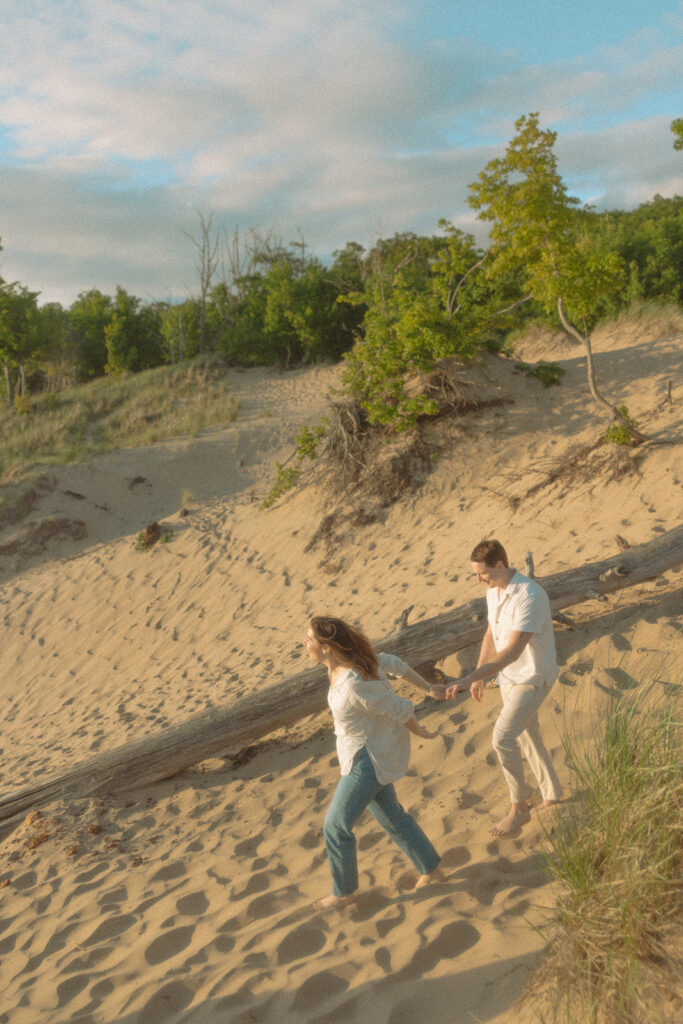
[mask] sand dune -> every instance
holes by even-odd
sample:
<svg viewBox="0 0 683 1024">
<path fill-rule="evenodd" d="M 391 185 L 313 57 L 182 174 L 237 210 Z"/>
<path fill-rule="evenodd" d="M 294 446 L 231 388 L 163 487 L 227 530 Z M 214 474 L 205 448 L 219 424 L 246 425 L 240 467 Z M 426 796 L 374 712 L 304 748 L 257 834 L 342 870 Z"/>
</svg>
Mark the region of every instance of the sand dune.
<svg viewBox="0 0 683 1024">
<path fill-rule="evenodd" d="M 33 512 L 0 535 L 14 549 L 0 557 L 1 642 L 5 707 L 0 770 L 5 794 L 49 772 L 276 681 L 304 666 L 303 635 L 309 615 L 326 610 L 360 622 L 371 637 L 383 636 L 410 604 L 412 622 L 478 595 L 466 572 L 468 551 L 484 533 L 501 537 L 520 566 L 531 549 L 539 576 L 616 552 L 616 534 L 635 545 L 680 522 L 682 466 L 678 448 L 653 447 L 639 457 L 635 473 L 573 454 L 599 436 L 578 350 L 529 337 L 519 353 L 523 359 L 552 358 L 567 368 L 563 386 L 546 390 L 493 356 L 472 374 L 516 400 L 440 426 L 441 451 L 425 484 L 363 527 L 341 521 L 333 539 L 306 550 L 322 518 L 343 497 L 332 483 L 323 493 L 313 483 L 264 513 L 258 510 L 275 459 L 287 458 L 301 420 L 314 424 L 339 373 L 333 366 L 295 372 L 251 371 L 234 374 L 242 411 L 234 423 L 189 442 L 180 439 L 54 470 Z M 511 840 L 492 840 L 487 830 L 505 808 L 506 792 L 489 743 L 499 695 L 488 688 L 482 708 L 463 695 L 451 704 L 426 706 L 420 716 L 441 738 L 414 742 L 412 768 L 397 790 L 443 854 L 446 881 L 415 893 L 410 866 L 369 817 L 358 830 L 362 892 L 355 906 L 324 915 L 309 910 L 310 900 L 330 890 L 320 826 L 339 772 L 326 713 L 261 741 L 244 759 L 213 758 L 165 783 L 91 800 L 62 798 L 32 814 L 0 846 L 0 1024 L 121 1024 L 269 1024 L 274 1021 L 403 1024 L 500 1024 L 523 1019 L 513 1007 L 543 952 L 537 930 L 554 895 L 543 872 L 543 822 L 537 819 Z M 571 612 L 576 629 L 557 627 L 560 676 L 541 719 L 563 781 L 568 780 L 561 739 L 568 724 L 581 736 L 596 728 L 610 695 L 650 678 L 680 685 L 680 583 L 673 573 L 604 602 L 589 602 Z M 652 435 L 681 433 L 680 404 L 666 402 L 668 380 L 676 381 L 681 338 L 659 325 L 630 324 L 603 333 L 596 348 L 602 383 Z M 52 516 L 84 521 L 87 537 L 48 536 L 42 548 L 22 546 L 30 528 Z M 145 553 L 135 549 L 135 536 L 153 518 L 173 536 Z M 471 665 L 476 653 L 470 649 L 445 660 L 451 674 Z M 195 495 L 189 516 L 180 513 L 185 490 Z"/>
</svg>

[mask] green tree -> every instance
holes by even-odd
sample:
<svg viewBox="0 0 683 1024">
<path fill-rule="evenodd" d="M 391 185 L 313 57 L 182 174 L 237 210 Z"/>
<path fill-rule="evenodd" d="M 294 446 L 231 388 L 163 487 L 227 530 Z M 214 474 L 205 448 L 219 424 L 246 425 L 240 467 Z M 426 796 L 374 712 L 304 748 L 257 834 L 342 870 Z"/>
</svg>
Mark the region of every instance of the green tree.
<svg viewBox="0 0 683 1024">
<path fill-rule="evenodd" d="M 622 414 L 618 408 L 602 396 L 596 382 L 591 343 L 591 333 L 601 315 L 604 296 L 616 292 L 623 283 L 625 270 L 619 257 L 598 244 L 587 213 L 578 209 L 578 200 L 568 195 L 557 169 L 557 159 L 553 150 L 557 133 L 540 129 L 538 113 L 531 113 L 515 122 L 516 133 L 503 157 L 491 160 L 470 187 L 469 205 L 477 211 L 480 219 L 490 222 L 493 248 L 489 274 L 517 269 L 522 276 L 525 290 L 539 302 L 546 311 L 556 310 L 565 331 L 583 344 L 586 354 L 589 387 L 595 402 L 610 410 L 615 420 L 629 427 L 632 436 L 640 440 L 646 439 Z"/>
<path fill-rule="evenodd" d="M 440 221 L 444 236 L 421 237 L 405 233 L 378 242 L 369 253 L 362 291 L 341 297 L 340 301 L 360 305 L 365 309 L 362 334 L 346 357 L 346 365 L 343 377 L 346 388 L 367 411 L 370 422 L 389 424 L 400 430 L 412 427 L 419 416 L 437 413 L 436 403 L 421 392 L 405 388 L 408 379 L 433 368 L 437 360 L 454 354 L 464 359 L 470 358 L 486 338 L 491 318 L 502 306 L 500 279 L 494 288 L 478 273 L 486 257 L 475 245 L 473 238 L 445 221 Z"/>
<path fill-rule="evenodd" d="M 114 310 L 112 299 L 95 288 L 80 294 L 68 310 L 69 323 L 73 333 L 80 378 L 86 380 L 100 376 L 104 373 L 108 357 L 105 335 L 105 330 L 112 319 Z"/>
<path fill-rule="evenodd" d="M 328 359 L 335 361 L 353 344 L 353 337 L 347 326 L 344 308 L 337 303 L 337 289 L 333 278 L 317 258 L 297 258 L 296 254 L 285 253 L 270 267 L 265 280 L 266 302 L 264 321 L 272 355 L 286 366 Z"/>
<path fill-rule="evenodd" d="M 671 122 L 670 129 L 675 137 L 673 145 L 675 150 L 683 150 L 683 118 L 677 118 Z"/>
<path fill-rule="evenodd" d="M 37 292 L 32 292 L 17 282 L 7 283 L 0 278 L 0 358 L 2 362 L 6 385 L 7 402 L 13 405 L 15 394 L 24 395 L 26 391 L 27 366 L 36 355 L 39 342 L 37 330 Z"/>
<path fill-rule="evenodd" d="M 43 385 L 47 390 L 58 389 L 74 383 L 78 379 L 79 371 L 77 356 L 73 333 L 70 327 L 68 312 L 57 302 L 44 304 L 38 311 L 37 331 L 41 341 L 41 352 L 40 369 L 43 375 Z"/>
<path fill-rule="evenodd" d="M 615 299 L 617 308 L 635 300 L 670 300 L 683 304 L 683 197 L 664 198 L 656 194 L 652 200 L 631 211 L 612 211 L 594 215 L 591 230 L 597 232 L 599 244 L 618 254 L 628 269 L 628 280 L 623 291 Z"/>
<path fill-rule="evenodd" d="M 159 365 L 165 361 L 160 318 L 158 310 L 152 307 L 143 305 L 139 299 L 129 294 L 119 286 L 114 303 L 111 318 L 104 328 L 104 336 L 107 353 L 106 373 L 113 374 L 128 371 L 136 372 Z"/>
<path fill-rule="evenodd" d="M 187 299 L 183 302 L 175 304 L 164 304 L 158 308 L 159 326 L 165 357 L 171 364 L 195 357 L 199 351 L 199 324 L 200 320 L 199 305 L 196 299 Z"/>
</svg>

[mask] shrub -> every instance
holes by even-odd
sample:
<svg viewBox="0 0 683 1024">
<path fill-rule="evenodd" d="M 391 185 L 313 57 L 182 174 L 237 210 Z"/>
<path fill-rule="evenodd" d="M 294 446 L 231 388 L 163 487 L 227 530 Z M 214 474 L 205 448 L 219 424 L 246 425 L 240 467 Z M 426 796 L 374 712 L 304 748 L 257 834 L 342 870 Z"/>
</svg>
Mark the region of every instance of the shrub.
<svg viewBox="0 0 683 1024">
<path fill-rule="evenodd" d="M 540 361 L 534 366 L 521 361 L 515 364 L 515 370 L 525 373 L 528 377 L 532 377 L 539 380 L 546 388 L 551 386 L 560 385 L 562 376 L 566 373 L 564 368 L 553 362 Z"/>
<path fill-rule="evenodd" d="M 619 421 L 615 421 L 606 431 L 606 440 L 610 443 L 621 445 L 629 445 L 632 441 L 632 434 L 628 425 Z M 638 423 L 631 418 L 625 405 L 621 405 L 618 410 L 630 426 L 637 429 Z"/>
<path fill-rule="evenodd" d="M 296 448 L 293 454 L 294 461 L 292 465 L 276 462 L 276 478 L 273 486 L 261 503 L 260 508 L 264 510 L 271 507 L 279 497 L 295 486 L 299 479 L 301 472 L 304 458 L 314 459 L 317 455 L 319 442 L 325 435 L 328 421 L 324 416 L 322 422 L 311 430 L 306 424 L 302 425 L 296 436 Z"/>
</svg>

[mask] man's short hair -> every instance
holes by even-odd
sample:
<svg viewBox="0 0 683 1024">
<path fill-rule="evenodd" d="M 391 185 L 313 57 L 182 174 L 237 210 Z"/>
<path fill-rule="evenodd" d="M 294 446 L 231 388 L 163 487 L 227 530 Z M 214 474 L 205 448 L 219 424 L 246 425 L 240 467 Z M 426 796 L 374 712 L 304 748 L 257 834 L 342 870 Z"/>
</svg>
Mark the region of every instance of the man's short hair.
<svg viewBox="0 0 683 1024">
<path fill-rule="evenodd" d="M 509 567 L 509 563 L 507 554 L 501 543 L 495 539 L 486 539 L 479 542 L 473 550 L 470 559 L 473 562 L 482 562 L 489 567 L 493 567 L 500 561 L 505 567 Z"/>
</svg>

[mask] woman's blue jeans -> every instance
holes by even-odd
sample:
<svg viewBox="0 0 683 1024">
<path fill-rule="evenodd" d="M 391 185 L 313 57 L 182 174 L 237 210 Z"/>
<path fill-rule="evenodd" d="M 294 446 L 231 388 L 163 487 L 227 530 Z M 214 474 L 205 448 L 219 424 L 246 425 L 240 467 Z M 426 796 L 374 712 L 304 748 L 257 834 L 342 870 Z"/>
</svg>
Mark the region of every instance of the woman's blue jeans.
<svg viewBox="0 0 683 1024">
<path fill-rule="evenodd" d="M 420 874 L 430 873 L 439 865 L 440 857 L 413 817 L 404 810 L 398 802 L 393 784 L 378 784 L 372 762 L 364 747 L 355 756 L 350 773 L 340 779 L 325 818 L 323 831 L 333 882 L 333 894 L 338 897 L 351 894 L 359 887 L 355 838 L 352 829 L 366 808 L 406 854 Z"/>
</svg>

